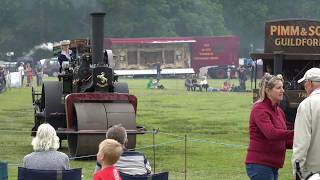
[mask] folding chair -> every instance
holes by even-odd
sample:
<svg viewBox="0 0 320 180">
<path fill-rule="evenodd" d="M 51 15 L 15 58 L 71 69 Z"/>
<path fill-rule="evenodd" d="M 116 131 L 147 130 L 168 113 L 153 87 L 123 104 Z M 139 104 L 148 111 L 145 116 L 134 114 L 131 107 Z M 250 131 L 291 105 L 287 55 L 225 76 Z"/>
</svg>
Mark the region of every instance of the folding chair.
<svg viewBox="0 0 320 180">
<path fill-rule="evenodd" d="M 169 172 L 163 172 L 155 174 L 145 175 L 131 175 L 120 172 L 120 177 L 121 175 L 122 180 L 168 180 L 168 176 Z"/>
<path fill-rule="evenodd" d="M 66 170 L 45 170 L 29 169 L 21 167 L 18 167 L 18 180 L 81 180 L 81 172 L 82 174 L 81 168 Z"/>
<path fill-rule="evenodd" d="M 6 162 L 0 162 L 0 180 L 7 180 L 8 178 L 8 170 L 7 166 L 8 166 Z"/>
</svg>

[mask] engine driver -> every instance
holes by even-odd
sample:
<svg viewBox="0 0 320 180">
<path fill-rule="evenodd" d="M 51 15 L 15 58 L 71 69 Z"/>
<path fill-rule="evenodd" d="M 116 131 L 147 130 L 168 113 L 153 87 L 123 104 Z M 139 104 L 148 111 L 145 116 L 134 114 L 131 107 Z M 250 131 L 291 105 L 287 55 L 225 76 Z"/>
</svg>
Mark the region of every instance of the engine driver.
<svg viewBox="0 0 320 180">
<path fill-rule="evenodd" d="M 73 57 L 72 50 L 69 49 L 70 43 L 70 41 L 68 40 L 64 40 L 60 42 L 61 48 L 61 52 L 58 56 L 58 61 L 60 65 L 59 73 L 60 72 L 61 74 L 62 70 L 62 67 L 63 61 L 67 61 L 72 62 L 74 58 Z"/>
</svg>

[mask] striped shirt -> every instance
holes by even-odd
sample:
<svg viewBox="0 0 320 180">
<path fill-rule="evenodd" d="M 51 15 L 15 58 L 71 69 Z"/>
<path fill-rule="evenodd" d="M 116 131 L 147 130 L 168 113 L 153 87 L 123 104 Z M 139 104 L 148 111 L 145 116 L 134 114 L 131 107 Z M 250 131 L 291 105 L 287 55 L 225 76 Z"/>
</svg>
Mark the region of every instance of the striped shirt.
<svg viewBox="0 0 320 180">
<path fill-rule="evenodd" d="M 151 172 L 151 167 L 149 161 L 148 161 L 143 153 L 135 151 L 131 151 L 125 150 L 121 156 L 120 157 L 120 158 L 115 165 L 119 170 L 120 172 L 131 175 L 141 175 L 150 174 Z M 101 168 L 100 162 L 99 164 L 97 161 L 96 167 L 96 171 L 99 171 Z"/>
</svg>

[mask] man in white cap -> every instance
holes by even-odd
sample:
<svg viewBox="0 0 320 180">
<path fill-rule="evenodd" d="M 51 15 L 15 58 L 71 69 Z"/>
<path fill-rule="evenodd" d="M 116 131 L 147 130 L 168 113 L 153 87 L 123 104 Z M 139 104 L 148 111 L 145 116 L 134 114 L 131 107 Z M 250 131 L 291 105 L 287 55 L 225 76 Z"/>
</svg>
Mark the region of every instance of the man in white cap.
<svg viewBox="0 0 320 180">
<path fill-rule="evenodd" d="M 62 62 L 65 61 L 72 61 L 73 59 L 72 55 L 72 51 L 69 49 L 70 41 L 66 40 L 64 40 L 60 42 L 61 48 L 61 52 L 58 56 L 58 61 L 60 65 L 60 69 L 59 71 L 61 74 L 62 68 Z"/>
<path fill-rule="evenodd" d="M 295 174 L 296 167 L 295 165 L 297 160 L 299 162 L 301 169 L 301 174 L 305 177 L 311 173 L 314 173 L 320 171 L 320 68 L 310 68 L 298 82 L 299 83 L 303 83 L 307 96 L 300 104 L 297 110 L 294 129 L 293 151 L 292 158 L 292 163 Z"/>
</svg>

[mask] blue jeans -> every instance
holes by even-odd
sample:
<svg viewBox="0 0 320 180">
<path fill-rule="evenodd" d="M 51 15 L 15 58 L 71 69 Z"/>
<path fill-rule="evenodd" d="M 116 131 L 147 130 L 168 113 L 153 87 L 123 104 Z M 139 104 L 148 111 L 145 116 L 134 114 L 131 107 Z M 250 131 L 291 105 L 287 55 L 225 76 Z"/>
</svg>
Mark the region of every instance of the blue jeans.
<svg viewBox="0 0 320 180">
<path fill-rule="evenodd" d="M 250 180 L 278 180 L 278 168 L 273 168 L 268 166 L 257 164 L 247 164 L 246 167 L 247 175 L 249 176 Z"/>
</svg>

